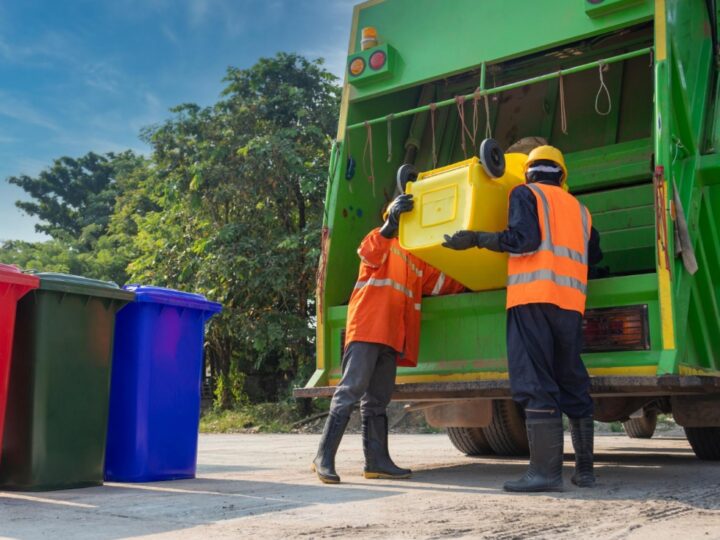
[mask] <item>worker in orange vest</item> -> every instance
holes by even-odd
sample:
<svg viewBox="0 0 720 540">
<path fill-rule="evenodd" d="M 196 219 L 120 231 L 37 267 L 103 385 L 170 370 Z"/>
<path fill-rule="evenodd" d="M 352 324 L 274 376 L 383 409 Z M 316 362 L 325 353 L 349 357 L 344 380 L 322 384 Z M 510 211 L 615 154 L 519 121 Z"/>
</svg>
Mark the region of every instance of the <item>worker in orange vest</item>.
<svg viewBox="0 0 720 540">
<path fill-rule="evenodd" d="M 342 362 L 343 375 L 333 397 L 313 467 L 320 480 L 325 483 L 338 483 L 340 479 L 335 470 L 335 455 L 354 406 L 359 400 L 361 405 L 363 447 L 365 458 L 364 477 L 369 478 L 408 478 L 412 471 L 397 466 L 389 456 L 387 406 L 393 393 L 397 366 L 417 366 L 418 357 L 422 296 L 456 293 L 465 290 L 463 286 L 401 248 L 396 237 L 401 213 L 413 210 L 412 195 L 404 194 L 397 197 L 389 207 L 383 227 L 372 230 L 363 240 L 357 252 L 360 258 L 359 274 L 348 305 L 344 352 Z"/>
<path fill-rule="evenodd" d="M 593 402 L 589 393 L 590 378 L 580 356 L 582 345 L 582 319 L 585 308 L 589 265 L 596 265 L 602 257 L 598 233 L 592 226 L 591 212 L 566 190 L 567 170 L 562 153 L 555 147 L 544 145 L 532 150 L 525 164 L 526 184 L 515 187 L 510 193 L 508 228 L 500 233 L 461 231 L 446 237 L 445 246 L 453 249 L 484 248 L 500 252 L 509 252 L 507 291 L 507 344 L 508 366 L 512 396 L 524 409 L 530 450 L 530 466 L 521 480 L 505 482 L 504 489 L 508 491 L 562 491 L 563 426 L 562 412 L 569 417 L 576 464 L 572 482 L 581 487 L 592 487 L 595 482 L 593 470 Z"/>
</svg>

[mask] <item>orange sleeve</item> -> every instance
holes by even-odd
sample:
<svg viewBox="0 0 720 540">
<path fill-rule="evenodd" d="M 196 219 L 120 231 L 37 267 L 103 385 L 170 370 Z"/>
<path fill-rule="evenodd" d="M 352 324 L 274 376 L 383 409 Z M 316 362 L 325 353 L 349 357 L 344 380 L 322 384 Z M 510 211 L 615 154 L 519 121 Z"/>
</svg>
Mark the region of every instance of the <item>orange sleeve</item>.
<svg viewBox="0 0 720 540">
<path fill-rule="evenodd" d="M 384 264 L 387 259 L 392 240 L 384 237 L 379 233 L 380 228 L 376 228 L 366 235 L 357 251 L 358 255 L 363 263 L 373 268 L 378 268 Z"/>
<path fill-rule="evenodd" d="M 423 296 L 430 296 L 454 294 L 466 291 L 465 286 L 446 275 L 442 272 L 429 264 L 425 264 L 423 270 Z"/>
</svg>

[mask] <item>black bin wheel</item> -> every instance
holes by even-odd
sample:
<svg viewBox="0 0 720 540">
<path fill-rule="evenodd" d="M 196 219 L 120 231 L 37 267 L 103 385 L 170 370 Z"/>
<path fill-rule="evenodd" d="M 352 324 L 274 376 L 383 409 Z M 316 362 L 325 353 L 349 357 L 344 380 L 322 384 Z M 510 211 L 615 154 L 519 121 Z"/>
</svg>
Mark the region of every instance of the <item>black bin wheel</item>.
<svg viewBox="0 0 720 540">
<path fill-rule="evenodd" d="M 469 456 L 491 455 L 494 452 L 487 441 L 482 428 L 478 427 L 448 427 L 447 432 L 448 436 L 452 444 L 461 452 Z"/>
<path fill-rule="evenodd" d="M 720 461 L 720 427 L 685 427 L 684 430 L 688 441 L 697 457 L 702 460 Z"/>
<path fill-rule="evenodd" d="M 629 438 L 633 438 L 648 439 L 652 437 L 655 431 L 657 422 L 657 412 L 647 412 L 641 417 L 635 418 L 631 418 L 623 423 L 624 429 Z"/>
<path fill-rule="evenodd" d="M 505 159 L 505 155 L 497 141 L 491 138 L 483 140 L 480 146 L 479 153 L 479 158 L 484 170 L 489 177 L 494 178 L 501 178 L 505 173 L 506 164 Z"/>
</svg>

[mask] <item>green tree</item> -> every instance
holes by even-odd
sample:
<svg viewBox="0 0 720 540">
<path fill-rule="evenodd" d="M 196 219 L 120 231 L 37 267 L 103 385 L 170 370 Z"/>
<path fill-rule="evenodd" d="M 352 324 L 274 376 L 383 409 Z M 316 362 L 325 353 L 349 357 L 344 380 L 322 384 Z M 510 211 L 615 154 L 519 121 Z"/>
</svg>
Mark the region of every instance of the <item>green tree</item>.
<svg viewBox="0 0 720 540">
<path fill-rule="evenodd" d="M 154 182 L 144 185 L 156 210 L 141 212 L 117 209 L 136 216 L 138 231 L 134 241 L 138 256 L 128 267 L 133 280 L 201 291 L 225 304 L 225 311 L 209 329 L 208 355 L 213 375 L 229 389 L 234 368 L 249 375 L 247 379 L 265 397 L 277 397 L 299 373 L 312 367 L 314 331 L 311 322 L 314 311 L 314 279 L 319 249 L 330 137 L 336 125 L 339 93 L 334 76 L 323 69 L 321 61 L 311 62 L 297 55 L 282 53 L 273 58 L 262 59 L 250 69 L 229 68 L 222 100 L 210 108 L 186 105 L 175 108 L 176 118 L 145 134 L 153 148 Z M 232 405 L 231 395 L 218 396 L 221 406 Z"/>
<path fill-rule="evenodd" d="M 139 166 L 144 160 L 129 150 L 119 154 L 110 153 L 101 155 L 91 152 L 79 158 L 63 157 L 54 160 L 53 165 L 39 173 L 36 177 L 25 175 L 8 177 L 7 181 L 22 188 L 33 200 L 27 201 L 17 201 L 16 206 L 28 214 L 38 218 L 39 222 L 35 227 L 38 232 L 45 233 L 57 240 L 74 242 L 85 251 L 92 249 L 97 239 L 105 233 L 118 196 L 118 178 Z"/>
</svg>

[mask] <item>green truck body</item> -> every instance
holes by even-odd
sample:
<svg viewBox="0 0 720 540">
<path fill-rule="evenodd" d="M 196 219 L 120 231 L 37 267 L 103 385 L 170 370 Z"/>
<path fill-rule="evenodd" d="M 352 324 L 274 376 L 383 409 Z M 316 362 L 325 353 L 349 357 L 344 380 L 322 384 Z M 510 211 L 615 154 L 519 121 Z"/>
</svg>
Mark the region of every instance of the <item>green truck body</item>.
<svg viewBox="0 0 720 540">
<path fill-rule="evenodd" d="M 583 360 L 591 373 L 599 420 L 645 421 L 656 412 L 671 412 L 704 446 L 703 457 L 720 456 L 720 264 L 720 134 L 718 78 L 717 7 L 713 0 L 460 0 L 389 0 L 361 3 L 354 10 L 347 66 L 360 56 L 363 72 L 346 74 L 338 134 L 332 150 L 323 237 L 323 253 L 318 275 L 317 370 L 305 389 L 296 390 L 298 396 L 328 395 L 339 379 L 347 303 L 358 272 L 357 246 L 367 233 L 382 222 L 381 210 L 395 192 L 395 171 L 404 162 L 413 162 L 419 170 L 430 170 L 477 154 L 480 141 L 490 135 L 505 149 L 525 137 L 541 137 L 566 153 L 570 189 L 590 210 L 601 240 L 608 276 L 589 283 Z M 423 299 L 419 365 L 398 370 L 396 397 L 425 410 L 432 424 L 462 429 L 463 438 L 510 410 L 505 339 L 505 289 Z M 361 28 L 376 27 L 380 44 L 361 52 Z M 483 445 L 458 442 L 458 430 L 452 442 L 470 454 Z M 379 51 L 385 56 L 382 68 L 374 71 L 372 54 Z"/>
</svg>

